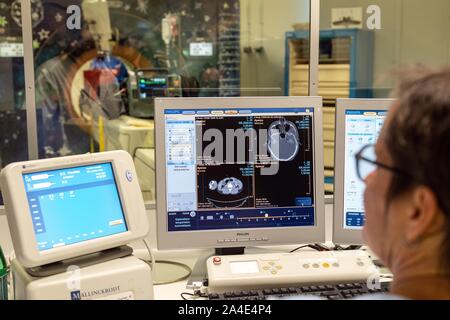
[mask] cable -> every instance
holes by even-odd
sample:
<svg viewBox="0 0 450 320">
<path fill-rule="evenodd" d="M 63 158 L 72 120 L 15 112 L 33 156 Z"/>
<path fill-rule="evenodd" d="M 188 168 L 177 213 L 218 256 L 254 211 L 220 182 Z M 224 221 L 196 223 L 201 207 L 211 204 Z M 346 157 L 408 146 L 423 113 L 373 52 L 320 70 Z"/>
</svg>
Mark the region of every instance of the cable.
<svg viewBox="0 0 450 320">
<path fill-rule="evenodd" d="M 206 298 L 208 298 L 208 296 L 209 295 L 203 294 L 199 291 L 197 291 L 193 293 L 184 292 L 180 294 L 180 295 L 183 300 L 188 300 L 186 297 L 185 299 L 185 295 L 187 295 L 191 297 Z"/>
<path fill-rule="evenodd" d="M 343 250 L 360 250 L 362 247 L 363 246 L 357 245 L 350 245 Z"/>
<path fill-rule="evenodd" d="M 184 292 L 180 294 L 181 298 L 184 300 L 189 300 L 183 296 L 185 295 L 188 295 L 192 297 L 195 295 L 191 293 L 189 293 Z"/>
<path fill-rule="evenodd" d="M 154 283 L 154 285 L 163 285 L 170 284 L 182 281 L 187 279 L 191 276 L 192 272 L 192 269 L 188 266 L 185 264 L 179 262 L 163 260 L 157 260 L 154 262 L 161 264 L 166 264 L 178 266 L 184 268 L 187 272 L 187 274 L 183 276 L 170 281 Z"/>
<path fill-rule="evenodd" d="M 150 246 L 145 238 L 143 241 L 148 251 L 151 260 L 142 260 L 149 264 L 152 271 L 152 275 L 154 275 L 155 269 L 155 267 L 157 263 L 162 264 L 166 264 L 178 266 L 186 270 L 187 272 L 186 274 L 178 278 L 169 281 L 161 282 L 157 282 L 159 283 L 154 282 L 153 285 L 163 285 L 170 284 L 182 281 L 187 279 L 191 276 L 192 272 L 191 268 L 185 264 L 178 262 L 174 261 L 162 260 L 156 260 L 150 247 Z"/>
<path fill-rule="evenodd" d="M 330 251 L 332 250 L 324 245 L 317 243 L 316 244 L 312 244 L 311 247 L 312 248 L 318 251 Z"/>
<path fill-rule="evenodd" d="M 149 245 L 146 239 L 144 239 L 143 242 L 147 249 L 151 260 L 146 262 L 149 262 L 150 267 L 152 271 L 152 275 L 154 271 L 154 264 L 156 263 L 155 260 L 152 250 L 151 250 Z"/>
<path fill-rule="evenodd" d="M 304 245 L 294 249 L 289 252 L 290 253 L 296 252 L 296 251 L 301 249 L 304 248 L 308 248 L 306 247 L 313 249 L 317 251 L 330 251 L 330 249 L 320 244 L 307 244 L 309 245 Z"/>
<path fill-rule="evenodd" d="M 311 246 L 309 245 L 305 245 L 298 247 L 288 252 L 291 253 L 292 253 L 303 248 L 306 248 Z"/>
<path fill-rule="evenodd" d="M 346 247 L 345 247 L 338 245 L 334 245 L 336 246 L 332 249 L 335 250 L 339 251 L 350 250 L 357 250 L 361 249 L 361 246 L 357 245 L 350 245 Z"/>
</svg>

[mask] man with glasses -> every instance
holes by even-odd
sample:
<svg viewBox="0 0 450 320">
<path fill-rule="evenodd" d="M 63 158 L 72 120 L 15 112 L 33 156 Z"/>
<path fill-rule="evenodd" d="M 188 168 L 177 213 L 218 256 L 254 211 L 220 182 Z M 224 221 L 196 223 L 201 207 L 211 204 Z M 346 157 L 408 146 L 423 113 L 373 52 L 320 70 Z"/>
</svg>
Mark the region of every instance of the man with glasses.
<svg viewBox="0 0 450 320">
<path fill-rule="evenodd" d="M 389 113 L 376 145 L 365 146 L 356 156 L 356 164 L 358 175 L 366 184 L 364 199 L 366 219 L 363 234 L 365 240 L 372 250 L 395 275 L 391 290 L 392 295 L 412 299 L 450 299 L 450 69 L 434 72 L 423 69 L 417 69 L 404 74 L 394 94 L 398 100 Z"/>
</svg>

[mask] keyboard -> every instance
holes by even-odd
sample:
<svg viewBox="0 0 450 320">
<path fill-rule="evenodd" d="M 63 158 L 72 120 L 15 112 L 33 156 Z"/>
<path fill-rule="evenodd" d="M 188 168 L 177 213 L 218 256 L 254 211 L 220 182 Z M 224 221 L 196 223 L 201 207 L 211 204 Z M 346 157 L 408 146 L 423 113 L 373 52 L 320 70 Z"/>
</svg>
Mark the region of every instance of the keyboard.
<svg viewBox="0 0 450 320">
<path fill-rule="evenodd" d="M 282 298 L 311 295 L 320 297 L 324 299 L 335 300 L 350 299 L 359 296 L 370 294 L 388 293 L 390 282 L 382 282 L 380 288 L 376 289 L 369 289 L 366 283 L 347 283 L 328 285 L 323 285 L 307 286 L 283 288 L 260 289 L 256 290 L 227 292 L 218 294 L 219 293 L 212 293 L 207 296 L 211 300 L 261 300 Z"/>
</svg>

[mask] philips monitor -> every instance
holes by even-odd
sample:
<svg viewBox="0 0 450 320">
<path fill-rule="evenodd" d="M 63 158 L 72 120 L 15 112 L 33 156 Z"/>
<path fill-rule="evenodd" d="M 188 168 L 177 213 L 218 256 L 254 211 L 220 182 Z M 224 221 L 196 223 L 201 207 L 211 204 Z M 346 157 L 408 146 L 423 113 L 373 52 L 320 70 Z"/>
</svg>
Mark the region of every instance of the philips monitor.
<svg viewBox="0 0 450 320">
<path fill-rule="evenodd" d="M 337 99 L 336 108 L 335 166 L 335 172 L 333 228 L 333 242 L 336 244 L 345 244 L 358 245 L 363 244 L 362 231 L 365 219 L 365 214 L 363 198 L 365 188 L 365 184 L 357 176 L 355 155 L 364 145 L 371 144 L 375 144 L 384 123 L 388 110 L 395 100 L 389 99 Z"/>
<path fill-rule="evenodd" d="M 325 238 L 324 217 L 324 190 L 322 124 L 322 99 L 318 97 L 273 97 L 269 98 L 214 98 L 156 99 L 156 118 L 157 226 L 158 248 L 164 250 L 188 248 L 221 248 L 323 242 Z"/>
<path fill-rule="evenodd" d="M 120 246 L 145 237 L 149 232 L 148 220 L 133 162 L 129 154 L 123 151 L 111 152 L 15 163 L 5 167 L 1 173 L 1 184 L 5 202 L 5 207 L 16 256 L 24 267 L 31 268 Z"/>
</svg>

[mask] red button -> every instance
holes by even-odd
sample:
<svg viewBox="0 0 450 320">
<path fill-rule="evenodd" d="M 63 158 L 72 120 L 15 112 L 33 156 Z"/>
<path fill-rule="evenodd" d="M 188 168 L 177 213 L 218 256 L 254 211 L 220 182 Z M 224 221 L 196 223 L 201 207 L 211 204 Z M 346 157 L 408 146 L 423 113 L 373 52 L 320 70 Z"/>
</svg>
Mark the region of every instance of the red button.
<svg viewBox="0 0 450 320">
<path fill-rule="evenodd" d="M 213 264 L 217 265 L 221 264 L 221 258 L 219 257 L 214 257 L 213 260 Z"/>
</svg>

